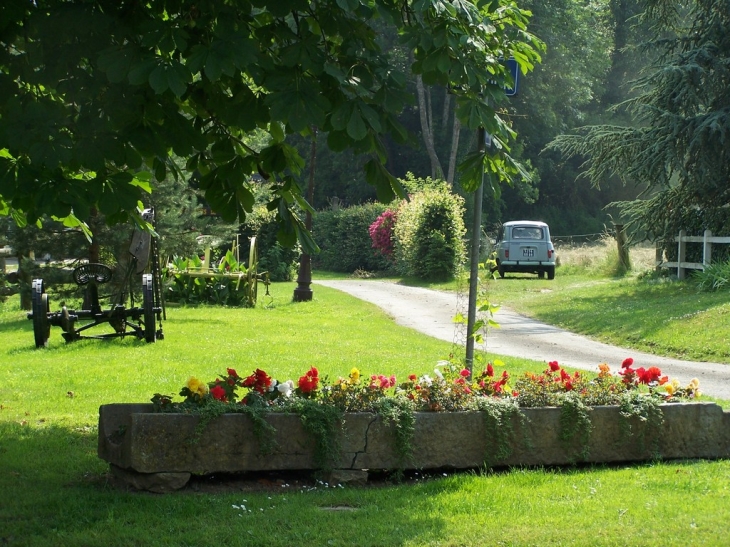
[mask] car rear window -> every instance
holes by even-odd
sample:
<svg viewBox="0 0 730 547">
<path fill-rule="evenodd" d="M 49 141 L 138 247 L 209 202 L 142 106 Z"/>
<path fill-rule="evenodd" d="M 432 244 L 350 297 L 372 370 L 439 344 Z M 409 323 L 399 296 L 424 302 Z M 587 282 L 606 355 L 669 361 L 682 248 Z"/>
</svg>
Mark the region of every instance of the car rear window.
<svg viewBox="0 0 730 547">
<path fill-rule="evenodd" d="M 512 238 L 515 239 L 540 240 L 544 239 L 544 232 L 542 228 L 538 227 L 512 227 Z"/>
</svg>

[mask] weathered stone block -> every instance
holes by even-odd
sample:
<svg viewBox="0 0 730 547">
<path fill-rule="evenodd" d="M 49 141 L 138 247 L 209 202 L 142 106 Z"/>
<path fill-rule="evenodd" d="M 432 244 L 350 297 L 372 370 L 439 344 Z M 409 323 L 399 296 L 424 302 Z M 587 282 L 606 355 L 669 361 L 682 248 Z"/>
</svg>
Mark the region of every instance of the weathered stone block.
<svg viewBox="0 0 730 547">
<path fill-rule="evenodd" d="M 366 413 L 347 414 L 339 437 L 341 452 L 332 468 L 340 470 L 436 469 L 441 468 L 466 469 L 489 465 L 562 465 L 581 461 L 597 463 L 687 458 L 713 459 L 730 457 L 730 415 L 714 403 L 662 404 L 664 423 L 657 431 L 634 419 L 626 423 L 616 406 L 596 406 L 591 412 L 592 432 L 586 445 L 576 438 L 568 442 L 561 439 L 560 408 L 533 408 L 520 410 L 523 418 L 513 417 L 513 435 L 509 438 L 508 455 L 499 457 L 497 442 L 490 437 L 488 424 L 482 412 L 417 412 L 412 459 L 402 462 L 396 453 L 394 430 L 377 415 Z M 153 482 L 153 474 L 172 474 L 163 481 L 162 491 L 183 480 L 186 474 L 286 470 L 316 470 L 314 439 L 310 438 L 296 415 L 272 413 L 265 418 L 274 429 L 275 448 L 269 453 L 263 453 L 248 416 L 240 414 L 227 414 L 212 420 L 197 437 L 198 416 L 154 413 L 152 404 L 113 404 L 100 407 L 98 455 L 131 476 L 141 473 L 142 479 L 126 481 L 136 487 L 150 489 L 144 481 Z"/>
</svg>

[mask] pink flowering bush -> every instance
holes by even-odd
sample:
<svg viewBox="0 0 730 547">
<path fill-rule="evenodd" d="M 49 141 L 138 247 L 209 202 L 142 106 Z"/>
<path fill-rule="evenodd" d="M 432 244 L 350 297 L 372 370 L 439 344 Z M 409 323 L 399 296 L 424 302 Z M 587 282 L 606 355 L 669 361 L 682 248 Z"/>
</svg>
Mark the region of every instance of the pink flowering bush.
<svg viewBox="0 0 730 547">
<path fill-rule="evenodd" d="M 369 234 L 372 241 L 372 247 L 378 250 L 381 254 L 390 259 L 394 260 L 393 254 L 394 250 L 393 234 L 397 218 L 397 214 L 395 210 L 388 209 L 381 214 L 369 227 Z"/>
</svg>

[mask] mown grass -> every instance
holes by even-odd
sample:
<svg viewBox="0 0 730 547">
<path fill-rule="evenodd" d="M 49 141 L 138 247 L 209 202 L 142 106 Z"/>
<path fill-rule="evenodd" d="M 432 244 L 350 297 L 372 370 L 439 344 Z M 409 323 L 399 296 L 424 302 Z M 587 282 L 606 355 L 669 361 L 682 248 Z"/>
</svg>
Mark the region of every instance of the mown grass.
<svg viewBox="0 0 730 547">
<path fill-rule="evenodd" d="M 145 402 L 156 392 L 175 394 L 191 374 L 208 380 L 231 365 L 243 373 L 260 366 L 281 379 L 295 378 L 313 364 L 329 376 L 345 375 L 355 365 L 365 373 L 403 374 L 431 372 L 435 362 L 452 352 L 452 344 L 431 339 L 396 325 L 375 307 L 324 287 L 315 286 L 313 303 L 291 304 L 292 284 L 275 284 L 270 306 L 251 310 L 207 308 L 169 308 L 164 340 L 152 345 L 134 340 L 86 341 L 66 345 L 54 327 L 49 349 L 34 350 L 31 324 L 12 302 L 0 308 L 0 493 L 0 544 L 39 546 L 189 546 L 222 545 L 270 546 L 603 545 L 722 545 L 724 526 L 730 516 L 730 462 L 672 462 L 633 466 L 514 470 L 410 477 L 404 484 L 362 488 L 282 483 L 271 490 L 241 491 L 206 486 L 162 496 L 123 491 L 109 484 L 106 464 L 96 456 L 98 406 L 112 402 Z M 541 370 L 542 364 L 508 358 L 509 371 Z"/>
</svg>

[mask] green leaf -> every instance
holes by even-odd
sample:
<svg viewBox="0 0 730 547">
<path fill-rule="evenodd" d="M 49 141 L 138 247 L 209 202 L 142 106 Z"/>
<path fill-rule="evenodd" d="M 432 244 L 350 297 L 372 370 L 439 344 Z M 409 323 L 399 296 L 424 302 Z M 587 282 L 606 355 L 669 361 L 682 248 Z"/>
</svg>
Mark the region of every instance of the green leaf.
<svg viewBox="0 0 730 547">
<path fill-rule="evenodd" d="M 367 127 L 358 109 L 353 109 L 353 110 L 347 125 L 347 134 L 355 141 L 359 141 L 363 139 L 367 136 Z"/>
<path fill-rule="evenodd" d="M 133 65 L 129 72 L 128 77 L 130 84 L 135 85 L 141 85 L 149 82 L 150 75 L 157 65 L 157 58 L 148 58 Z"/>
</svg>

